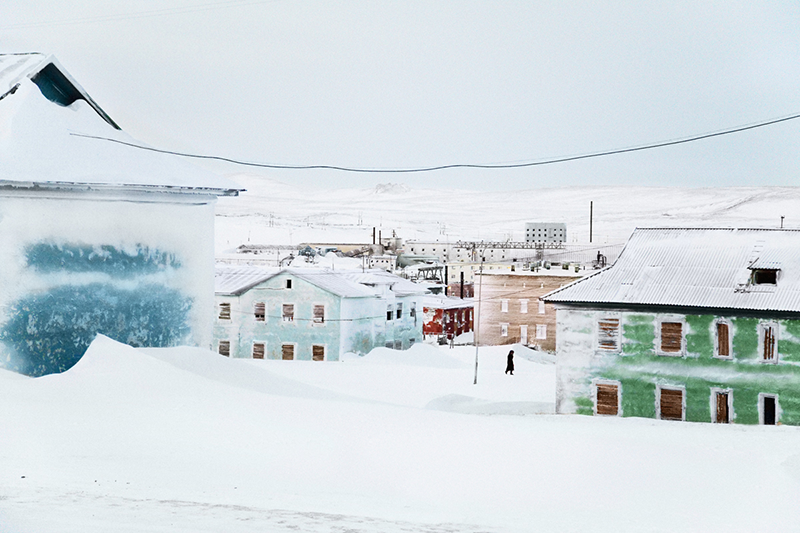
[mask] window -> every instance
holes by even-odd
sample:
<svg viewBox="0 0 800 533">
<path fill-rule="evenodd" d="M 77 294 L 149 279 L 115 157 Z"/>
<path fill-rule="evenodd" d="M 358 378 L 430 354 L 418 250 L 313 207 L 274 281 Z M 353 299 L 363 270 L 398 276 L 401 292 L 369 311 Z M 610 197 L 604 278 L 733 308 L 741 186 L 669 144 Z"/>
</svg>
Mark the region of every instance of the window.
<svg viewBox="0 0 800 533">
<path fill-rule="evenodd" d="M 717 423 L 722 423 L 726 424 L 731 422 L 732 402 L 732 392 L 729 388 L 725 390 L 721 389 L 711 388 L 712 414 L 712 422 Z"/>
<path fill-rule="evenodd" d="M 659 398 L 658 403 L 658 418 L 662 420 L 684 420 L 684 393 L 683 389 L 673 388 L 664 388 L 660 387 L 657 389 Z"/>
<path fill-rule="evenodd" d="M 528 313 L 528 300 L 526 299 L 521 299 L 520 302 L 520 313 L 524 313 L 522 314 Z"/>
<path fill-rule="evenodd" d="M 536 327 L 536 339 L 540 340 L 544 340 L 547 339 L 547 325 L 545 324 L 537 324 Z"/>
<path fill-rule="evenodd" d="M 763 425 L 776 425 L 779 417 L 779 412 L 778 399 L 777 395 L 760 393 L 758 398 L 759 406 L 759 422 Z"/>
<path fill-rule="evenodd" d="M 325 357 L 325 347 L 322 345 L 312 345 L 312 361 L 324 361 Z"/>
<path fill-rule="evenodd" d="M 416 327 L 417 323 L 416 302 L 412 302 L 411 304 L 410 311 L 410 315 L 414 320 L 414 324 Z"/>
<path fill-rule="evenodd" d="M 597 341 L 597 349 L 610 352 L 619 352 L 619 318 L 613 318 L 607 317 L 598 320 Z"/>
<path fill-rule="evenodd" d="M 660 325 L 660 339 L 659 343 L 660 353 L 666 355 L 681 355 L 683 351 L 683 323 L 675 321 L 663 321 Z"/>
<path fill-rule="evenodd" d="M 285 288 L 290 290 L 291 288 L 292 290 L 292 279 L 286 279 L 285 282 Z"/>
<path fill-rule="evenodd" d="M 254 304 L 254 313 L 255 321 L 264 322 L 266 317 L 266 308 L 264 302 L 258 302 Z"/>
<path fill-rule="evenodd" d="M 394 349 L 397 350 L 402 350 L 402 340 L 395 340 L 394 343 Z"/>
<path fill-rule="evenodd" d="M 396 314 L 396 319 L 400 320 L 402 318 L 402 314 L 403 304 L 401 303 L 397 303 Z"/>
<path fill-rule="evenodd" d="M 313 324 L 323 324 L 325 321 L 325 305 L 314 305 L 313 312 Z"/>
<path fill-rule="evenodd" d="M 539 314 L 545 314 L 545 301 L 540 299 L 538 305 L 538 310 Z"/>
<path fill-rule="evenodd" d="M 231 320 L 231 303 L 220 303 L 219 308 L 219 320 Z"/>
<path fill-rule="evenodd" d="M 595 386 L 595 413 L 598 415 L 604 415 L 615 416 L 619 414 L 619 406 L 620 402 L 619 383 L 597 383 Z"/>
<path fill-rule="evenodd" d="M 501 328 L 501 336 L 503 337 L 507 337 L 508 335 L 508 324 L 506 323 L 502 323 L 500 324 Z"/>
<path fill-rule="evenodd" d="M 751 280 L 754 285 L 770 284 L 774 285 L 777 284 L 778 269 L 753 269 L 752 271 Z"/>
<path fill-rule="evenodd" d="M 282 304 L 282 318 L 284 322 L 294 322 L 294 304 Z"/>
<path fill-rule="evenodd" d="M 520 325 L 520 344 L 526 345 L 528 341 L 528 326 L 526 325 Z"/>
<path fill-rule="evenodd" d="M 252 356 L 253 359 L 265 359 L 265 343 L 253 343 Z"/>
<path fill-rule="evenodd" d="M 719 321 L 716 324 L 716 339 L 715 352 L 714 356 L 720 358 L 732 358 L 730 326 L 727 322 Z"/>
<path fill-rule="evenodd" d="M 393 309 L 391 304 L 389 304 L 388 306 L 387 304 L 386 319 L 387 321 L 391 321 L 393 318 Z"/>
<path fill-rule="evenodd" d="M 294 344 L 282 344 L 282 360 L 294 360 L 294 354 L 295 348 Z"/>
<path fill-rule="evenodd" d="M 508 312 L 508 300 L 506 299 L 501 299 L 501 312 Z"/>
<path fill-rule="evenodd" d="M 218 346 L 218 353 L 221 355 L 228 357 L 230 356 L 230 341 L 224 340 L 220 340 Z"/>
<path fill-rule="evenodd" d="M 778 359 L 778 348 L 777 335 L 778 331 L 777 324 L 771 322 L 769 323 L 763 323 L 759 324 L 759 354 L 761 362 L 777 363 Z"/>
</svg>

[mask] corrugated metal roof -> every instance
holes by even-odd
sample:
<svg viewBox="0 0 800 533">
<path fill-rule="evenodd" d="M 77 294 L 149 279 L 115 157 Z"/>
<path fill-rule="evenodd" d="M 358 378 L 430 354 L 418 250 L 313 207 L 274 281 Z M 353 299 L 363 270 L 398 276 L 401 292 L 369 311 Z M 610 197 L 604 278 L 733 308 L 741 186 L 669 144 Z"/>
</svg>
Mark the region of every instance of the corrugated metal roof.
<svg viewBox="0 0 800 533">
<path fill-rule="evenodd" d="M 242 265 L 227 265 L 217 264 L 215 270 L 215 293 L 221 295 L 238 295 L 260 283 L 278 274 L 280 270 L 276 268 L 270 268 Z"/>
<path fill-rule="evenodd" d="M 353 281 L 361 284 L 375 286 L 389 286 L 391 291 L 400 296 L 417 295 L 424 294 L 428 291 L 420 285 L 383 270 L 377 269 L 362 271 L 344 271 L 343 274 Z"/>
<path fill-rule="evenodd" d="M 215 293 L 219 295 L 238 295 L 275 276 L 284 273 L 294 276 L 314 285 L 321 289 L 345 298 L 354 298 L 373 297 L 377 295 L 377 291 L 373 288 L 350 280 L 345 274 L 346 271 L 335 271 L 324 269 L 304 269 L 296 268 L 282 269 L 243 265 L 237 265 L 217 264 L 215 271 Z"/>
<path fill-rule="evenodd" d="M 733 228 L 637 228 L 613 266 L 547 294 L 545 298 L 548 302 L 659 305 L 800 312 L 800 230 Z M 775 269 L 779 269 L 777 284 L 751 284 L 752 269 Z"/>
<path fill-rule="evenodd" d="M 350 298 L 373 297 L 377 295 L 376 291 L 372 288 L 350 280 L 342 271 L 337 271 L 325 269 L 300 269 L 292 268 L 285 271 L 320 288 L 329 292 L 343 297 Z"/>
</svg>

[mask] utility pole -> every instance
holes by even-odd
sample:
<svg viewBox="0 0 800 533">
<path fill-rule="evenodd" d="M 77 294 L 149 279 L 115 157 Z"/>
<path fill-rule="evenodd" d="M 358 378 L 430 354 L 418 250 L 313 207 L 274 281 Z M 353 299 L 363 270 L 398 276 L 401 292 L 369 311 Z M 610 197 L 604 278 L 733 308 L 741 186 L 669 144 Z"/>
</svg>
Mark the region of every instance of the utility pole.
<svg viewBox="0 0 800 533">
<path fill-rule="evenodd" d="M 590 211 L 589 232 L 589 242 L 592 243 L 593 233 L 593 201 L 590 201 Z"/>
<path fill-rule="evenodd" d="M 481 263 L 479 271 L 479 281 L 478 302 L 477 311 L 474 322 L 474 337 L 476 350 L 475 353 L 475 365 L 474 380 L 473 384 L 477 385 L 478 369 L 479 338 L 479 324 L 480 307 L 482 295 L 482 274 L 484 257 L 481 257 Z"/>
</svg>

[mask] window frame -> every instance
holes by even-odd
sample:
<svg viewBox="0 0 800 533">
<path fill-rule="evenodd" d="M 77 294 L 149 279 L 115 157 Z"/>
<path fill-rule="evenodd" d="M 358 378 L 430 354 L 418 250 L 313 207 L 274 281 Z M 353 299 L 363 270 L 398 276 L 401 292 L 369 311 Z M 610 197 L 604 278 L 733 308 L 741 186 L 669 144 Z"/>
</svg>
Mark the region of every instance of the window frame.
<svg viewBox="0 0 800 533">
<path fill-rule="evenodd" d="M 296 360 L 297 352 L 297 343 L 291 342 L 281 342 L 281 360 L 286 361 L 292 361 Z M 286 359 L 284 355 L 284 347 L 292 346 L 292 359 Z"/>
<path fill-rule="evenodd" d="M 686 421 L 686 387 L 681 385 L 664 385 L 658 384 L 656 387 L 656 398 L 655 402 L 656 406 L 656 417 L 658 420 L 677 421 L 677 419 L 669 418 L 666 419 L 662 418 L 661 407 L 661 402 L 662 390 L 679 391 L 681 392 L 681 416 L 680 421 Z"/>
<path fill-rule="evenodd" d="M 507 299 L 502 299 L 500 300 L 501 308 L 501 313 L 508 313 L 508 306 L 509 300 Z"/>
<path fill-rule="evenodd" d="M 327 346 L 324 344 L 312 344 L 311 349 L 311 360 L 314 361 L 324 361 L 326 360 L 327 352 Z M 322 350 L 322 358 L 320 359 L 314 358 L 316 357 L 314 352 L 315 348 L 321 348 Z"/>
<path fill-rule="evenodd" d="M 282 303 L 281 310 L 282 308 L 281 318 L 282 323 L 295 323 L 296 307 L 294 303 Z M 291 314 L 289 315 L 286 314 L 287 307 L 291 307 Z"/>
<path fill-rule="evenodd" d="M 217 353 L 222 356 L 229 357 L 231 356 L 231 344 L 230 340 L 219 340 L 217 344 Z M 227 353 L 223 353 L 223 345 L 225 345 Z"/>
<path fill-rule="evenodd" d="M 311 325 L 317 327 L 324 327 L 326 324 L 326 320 L 327 310 L 325 304 L 312 304 L 312 318 Z M 320 307 L 322 310 L 322 318 L 318 320 L 317 311 Z"/>
<path fill-rule="evenodd" d="M 509 324 L 507 323 L 500 323 L 501 332 L 500 336 L 503 337 L 508 337 L 508 330 Z"/>
<path fill-rule="evenodd" d="M 255 339 L 252 343 L 251 352 L 251 358 L 261 360 L 266 359 L 267 345 L 266 341 L 255 341 Z M 256 346 L 260 345 L 262 348 L 262 352 L 261 357 L 256 357 Z"/>
<path fill-rule="evenodd" d="M 396 305 L 396 320 L 400 320 L 402 319 L 403 307 L 403 303 L 401 302 L 397 302 Z"/>
<path fill-rule="evenodd" d="M 253 314 L 255 322 L 266 322 L 266 318 L 267 314 L 266 309 L 266 302 L 253 302 Z M 260 306 L 264 314 L 260 315 L 258 314 L 259 308 Z"/>
<path fill-rule="evenodd" d="M 536 324 L 536 330 L 535 339 L 538 340 L 547 340 L 547 324 Z M 540 335 L 540 331 L 544 332 Z"/>
<path fill-rule="evenodd" d="M 218 307 L 219 311 L 217 315 L 218 320 L 224 320 L 228 321 L 232 320 L 232 306 L 230 302 L 219 302 Z"/>
<path fill-rule="evenodd" d="M 622 323 L 621 316 L 612 314 L 605 314 L 598 317 L 595 323 L 595 352 L 602 354 L 621 354 L 621 339 Z M 616 320 L 616 340 L 614 348 L 607 348 L 602 345 L 600 341 L 601 333 L 601 322 L 612 320 Z"/>
<path fill-rule="evenodd" d="M 544 302 L 544 300 L 540 298 L 539 301 L 538 306 L 539 306 L 538 310 L 538 314 L 546 314 L 545 300 Z"/>
<path fill-rule="evenodd" d="M 780 421 L 782 412 L 779 401 L 779 395 L 776 393 L 758 393 L 758 407 L 759 425 L 766 425 L 764 419 L 764 399 L 768 397 L 774 399 L 775 407 L 775 426 L 780 425 Z"/>
<path fill-rule="evenodd" d="M 686 322 L 685 317 L 666 316 L 668 317 L 660 317 L 657 322 L 655 351 L 658 356 L 675 357 L 684 357 L 686 354 Z M 667 323 L 681 323 L 681 343 L 680 350 L 676 352 L 666 351 L 662 350 L 662 338 L 663 324 Z"/>
<path fill-rule="evenodd" d="M 760 363 L 771 364 L 778 364 L 779 360 L 779 352 L 780 330 L 779 325 L 777 321 L 762 321 L 758 323 L 758 360 Z M 772 359 L 765 359 L 765 352 L 764 347 L 766 332 L 769 327 L 775 332 L 774 337 L 774 353 Z"/>
<path fill-rule="evenodd" d="M 528 304 L 529 300 L 527 299 L 521 299 L 519 300 L 520 304 L 520 313 L 523 314 L 527 314 L 528 312 Z"/>
<path fill-rule="evenodd" d="M 592 381 L 592 390 L 593 412 L 594 416 L 622 417 L 622 386 L 621 382 L 617 380 L 597 379 Z M 598 412 L 598 403 L 597 399 L 598 395 L 598 386 L 615 386 L 617 390 L 617 411 L 615 414 L 601 413 Z"/>
<path fill-rule="evenodd" d="M 710 387 L 710 405 L 711 423 L 719 423 L 716 416 L 717 408 L 716 398 L 718 393 L 725 393 L 728 397 L 728 420 L 727 424 L 733 424 L 735 417 L 733 409 L 733 388 Z"/>
<path fill-rule="evenodd" d="M 717 359 L 726 360 L 734 360 L 733 351 L 733 334 L 731 321 L 726 319 L 718 318 L 713 321 L 713 334 L 714 342 L 713 351 L 714 349 L 713 357 Z M 719 325 L 723 325 L 727 326 L 728 335 L 727 346 L 728 355 L 720 355 Z"/>
</svg>

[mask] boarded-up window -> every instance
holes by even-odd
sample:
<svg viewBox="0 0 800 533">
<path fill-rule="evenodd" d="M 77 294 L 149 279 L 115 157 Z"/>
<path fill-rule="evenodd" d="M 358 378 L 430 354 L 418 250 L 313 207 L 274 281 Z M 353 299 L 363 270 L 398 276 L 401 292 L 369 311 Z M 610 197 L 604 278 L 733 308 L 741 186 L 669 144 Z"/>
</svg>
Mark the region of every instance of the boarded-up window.
<svg viewBox="0 0 800 533">
<path fill-rule="evenodd" d="M 220 303 L 219 308 L 219 320 L 231 320 L 231 303 Z"/>
<path fill-rule="evenodd" d="M 545 304 L 544 300 L 539 300 L 539 305 L 538 303 L 539 308 L 538 310 L 539 314 L 545 314 Z"/>
<path fill-rule="evenodd" d="M 730 343 L 729 326 L 727 323 L 719 322 L 717 324 L 717 355 L 720 357 L 730 357 Z"/>
<path fill-rule="evenodd" d="M 266 310 L 265 303 L 261 302 L 254 303 L 254 314 L 255 320 L 261 322 L 265 321 L 266 315 Z"/>
<path fill-rule="evenodd" d="M 294 319 L 294 304 L 282 304 L 282 317 L 283 321 L 288 322 L 292 322 Z"/>
<path fill-rule="evenodd" d="M 602 350 L 611 351 L 619 351 L 619 318 L 604 318 L 598 321 L 598 348 Z"/>
<path fill-rule="evenodd" d="M 726 424 L 730 422 L 729 403 L 729 392 L 718 392 L 715 394 L 716 402 L 716 423 L 724 423 Z"/>
<path fill-rule="evenodd" d="M 536 327 L 536 339 L 540 340 L 544 340 L 547 339 L 547 325 L 545 324 L 537 324 Z"/>
<path fill-rule="evenodd" d="M 230 356 L 230 341 L 219 341 L 218 350 L 219 354 L 228 357 Z"/>
<path fill-rule="evenodd" d="M 325 355 L 325 347 L 322 345 L 312 345 L 312 361 L 324 361 Z"/>
<path fill-rule="evenodd" d="M 282 344 L 282 360 L 294 360 L 294 344 Z"/>
<path fill-rule="evenodd" d="M 253 359 L 264 359 L 265 355 L 265 343 L 254 343 L 253 348 L 252 355 Z"/>
<path fill-rule="evenodd" d="M 617 415 L 619 402 L 618 399 L 619 389 L 618 385 L 610 384 L 597 384 L 596 389 L 596 412 L 600 415 Z"/>
<path fill-rule="evenodd" d="M 508 324 L 500 324 L 501 328 L 501 336 L 506 337 L 508 336 Z"/>
<path fill-rule="evenodd" d="M 776 361 L 776 344 L 777 346 L 776 337 L 776 328 L 772 325 L 765 325 L 762 325 L 763 336 L 762 337 L 762 360 L 772 362 Z"/>
<path fill-rule="evenodd" d="M 683 420 L 683 390 L 667 389 L 661 389 L 660 394 L 660 418 L 663 420 Z"/>
<path fill-rule="evenodd" d="M 660 344 L 661 352 L 668 353 L 680 353 L 682 350 L 682 322 L 661 322 L 661 340 Z"/>
<path fill-rule="evenodd" d="M 528 300 L 524 299 L 520 300 L 520 313 L 528 313 Z"/>
<path fill-rule="evenodd" d="M 508 312 L 508 300 L 506 299 L 502 299 L 501 302 L 501 312 Z"/>
<path fill-rule="evenodd" d="M 324 305 L 315 305 L 313 309 L 313 319 L 314 323 L 319 324 L 324 323 L 325 319 L 325 309 Z"/>
<path fill-rule="evenodd" d="M 402 340 L 395 340 L 394 343 L 394 349 L 397 350 L 402 350 Z"/>
</svg>

